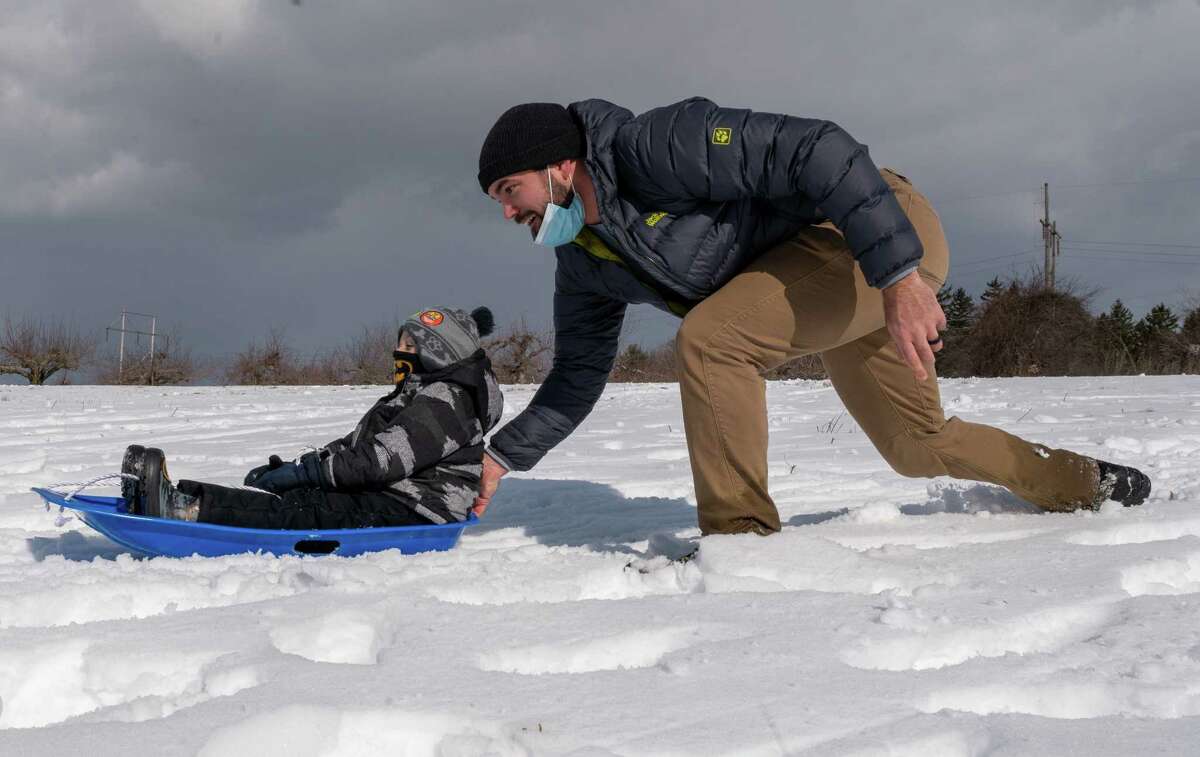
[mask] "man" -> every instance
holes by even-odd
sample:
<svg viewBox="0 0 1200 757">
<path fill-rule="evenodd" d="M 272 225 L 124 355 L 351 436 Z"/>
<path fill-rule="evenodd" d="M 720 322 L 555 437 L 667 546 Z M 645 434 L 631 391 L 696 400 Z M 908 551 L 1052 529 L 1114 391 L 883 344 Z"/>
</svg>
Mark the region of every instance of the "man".
<svg viewBox="0 0 1200 757">
<path fill-rule="evenodd" d="M 478 177 L 481 188 L 501 205 L 506 219 L 528 226 L 537 243 L 556 247 L 555 353 L 553 369 L 525 411 L 495 434 L 486 455 L 477 512 L 484 509 L 507 470 L 528 470 L 582 421 L 602 391 L 615 356 L 626 304 L 649 303 L 684 317 L 675 342 L 684 419 L 702 533 L 770 533 L 780 530 L 779 516 L 767 489 L 767 424 L 763 372 L 805 354 L 819 353 L 839 397 L 885 459 L 903 476 L 947 476 L 999 484 L 1048 511 L 1095 508 L 1109 498 L 1131 506 L 1145 501 L 1151 482 L 1139 471 L 1027 442 L 995 428 L 943 417 L 933 364 L 945 318 L 934 294 L 948 275 L 949 253 L 939 220 L 927 201 L 902 175 L 875 167 L 865 148 L 832 122 L 723 108 L 699 97 L 637 115 L 600 99 L 561 105 L 538 103 L 515 106 L 501 116 L 483 142 Z"/>
</svg>

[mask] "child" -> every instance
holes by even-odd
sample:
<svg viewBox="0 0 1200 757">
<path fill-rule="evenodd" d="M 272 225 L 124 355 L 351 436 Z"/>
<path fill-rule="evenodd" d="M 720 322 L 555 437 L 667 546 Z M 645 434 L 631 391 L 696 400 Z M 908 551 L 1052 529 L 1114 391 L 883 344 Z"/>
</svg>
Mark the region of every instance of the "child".
<svg viewBox="0 0 1200 757">
<path fill-rule="evenodd" d="M 471 312 L 437 307 L 419 312 L 403 323 L 394 353 L 395 389 L 366 412 L 352 433 L 287 463 L 272 455 L 269 464 L 250 470 L 241 489 L 181 479 L 177 488 L 168 477 L 162 450 L 134 445 L 126 450 L 121 472 L 138 478 L 125 478 L 121 487 L 131 513 L 150 516 L 252 528 L 310 530 L 429 524 L 466 520 L 477 494 L 483 453 L 483 437 L 501 418 L 503 399 L 479 339 L 493 331 L 493 317 L 486 307 Z"/>
</svg>

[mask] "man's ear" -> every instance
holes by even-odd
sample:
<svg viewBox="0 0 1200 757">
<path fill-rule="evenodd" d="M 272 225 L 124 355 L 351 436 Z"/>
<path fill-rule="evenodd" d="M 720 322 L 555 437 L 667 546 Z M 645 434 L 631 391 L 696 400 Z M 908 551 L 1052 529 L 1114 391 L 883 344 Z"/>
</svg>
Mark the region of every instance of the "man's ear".
<svg viewBox="0 0 1200 757">
<path fill-rule="evenodd" d="M 555 171 L 555 180 L 567 185 L 574 177 L 577 167 L 578 161 L 574 159 L 566 159 L 553 164 L 549 167 Z"/>
</svg>

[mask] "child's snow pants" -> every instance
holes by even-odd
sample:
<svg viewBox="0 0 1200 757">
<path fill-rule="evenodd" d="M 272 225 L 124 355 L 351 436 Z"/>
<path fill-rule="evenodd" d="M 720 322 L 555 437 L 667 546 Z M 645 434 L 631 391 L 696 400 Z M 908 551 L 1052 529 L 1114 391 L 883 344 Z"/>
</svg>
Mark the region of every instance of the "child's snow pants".
<svg viewBox="0 0 1200 757">
<path fill-rule="evenodd" d="M 199 522 L 250 528 L 302 530 L 360 528 L 387 526 L 428 525 L 433 522 L 419 514 L 397 497 L 381 492 L 344 493 L 308 488 L 295 489 L 276 495 L 257 489 L 228 487 L 182 479 L 177 486 L 181 492 L 200 498 Z"/>
</svg>

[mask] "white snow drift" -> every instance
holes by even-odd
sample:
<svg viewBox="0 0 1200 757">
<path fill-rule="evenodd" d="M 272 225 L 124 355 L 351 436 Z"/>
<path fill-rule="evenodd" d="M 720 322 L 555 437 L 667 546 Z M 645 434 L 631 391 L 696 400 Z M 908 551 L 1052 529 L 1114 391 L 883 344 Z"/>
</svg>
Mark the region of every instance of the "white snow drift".
<svg viewBox="0 0 1200 757">
<path fill-rule="evenodd" d="M 707 537 L 689 563 L 670 562 L 696 537 L 694 502 L 675 386 L 612 386 L 587 422 L 534 472 L 507 478 L 487 518 L 451 553 L 297 558 L 141 559 L 39 502 L 29 486 L 86 479 L 116 470 L 124 445 L 135 442 L 163 447 L 176 476 L 233 483 L 272 452 L 288 456 L 345 433 L 378 388 L 0 388 L 0 754 L 336 756 L 340 755 L 1029 755 L 1193 754 L 1200 737 L 1200 377 L 943 381 L 950 412 L 1002 426 L 1045 446 L 1062 446 L 1146 469 L 1155 492 L 1144 508 L 1046 515 L 995 486 L 903 479 L 889 471 L 822 381 L 770 385 L 770 476 L 786 528 L 777 536 Z M 509 389 L 509 417 L 529 399 L 532 387 Z"/>
</svg>

